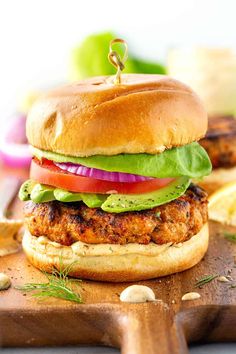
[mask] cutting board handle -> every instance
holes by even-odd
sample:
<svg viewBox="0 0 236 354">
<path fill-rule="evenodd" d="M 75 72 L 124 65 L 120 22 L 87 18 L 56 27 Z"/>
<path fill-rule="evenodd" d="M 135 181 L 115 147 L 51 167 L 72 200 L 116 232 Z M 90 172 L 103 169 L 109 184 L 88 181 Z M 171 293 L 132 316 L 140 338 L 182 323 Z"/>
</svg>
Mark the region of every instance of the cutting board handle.
<svg viewBox="0 0 236 354">
<path fill-rule="evenodd" d="M 136 306 L 134 310 L 130 311 L 127 316 L 122 319 L 123 334 L 122 338 L 121 349 L 122 354 L 188 354 L 188 349 L 186 341 L 182 333 L 181 329 L 178 329 L 171 311 L 167 305 L 162 302 L 158 303 L 139 304 L 142 306 Z"/>
</svg>

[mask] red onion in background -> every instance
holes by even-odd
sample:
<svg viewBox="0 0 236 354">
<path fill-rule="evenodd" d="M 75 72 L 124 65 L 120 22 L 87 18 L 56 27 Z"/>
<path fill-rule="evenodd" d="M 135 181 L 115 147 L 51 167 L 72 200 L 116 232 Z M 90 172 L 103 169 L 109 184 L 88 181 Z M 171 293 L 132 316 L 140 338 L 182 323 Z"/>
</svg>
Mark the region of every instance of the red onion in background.
<svg viewBox="0 0 236 354">
<path fill-rule="evenodd" d="M 10 117 L 5 126 L 2 133 L 0 133 L 0 156 L 3 162 L 7 165 L 11 167 L 29 167 L 31 160 L 31 155 L 25 132 L 26 116 L 17 112 L 13 117 Z"/>
</svg>

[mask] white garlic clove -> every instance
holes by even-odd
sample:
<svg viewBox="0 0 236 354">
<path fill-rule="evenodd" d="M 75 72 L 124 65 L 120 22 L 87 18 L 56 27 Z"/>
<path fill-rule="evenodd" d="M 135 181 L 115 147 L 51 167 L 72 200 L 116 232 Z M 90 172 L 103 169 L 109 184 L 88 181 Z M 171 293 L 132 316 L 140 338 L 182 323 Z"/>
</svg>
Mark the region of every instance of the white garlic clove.
<svg viewBox="0 0 236 354">
<path fill-rule="evenodd" d="M 155 295 L 152 289 L 146 286 L 140 285 L 132 285 L 123 290 L 121 294 L 120 295 L 120 300 L 123 302 L 135 303 L 139 303 L 151 301 L 156 301 Z"/>
</svg>

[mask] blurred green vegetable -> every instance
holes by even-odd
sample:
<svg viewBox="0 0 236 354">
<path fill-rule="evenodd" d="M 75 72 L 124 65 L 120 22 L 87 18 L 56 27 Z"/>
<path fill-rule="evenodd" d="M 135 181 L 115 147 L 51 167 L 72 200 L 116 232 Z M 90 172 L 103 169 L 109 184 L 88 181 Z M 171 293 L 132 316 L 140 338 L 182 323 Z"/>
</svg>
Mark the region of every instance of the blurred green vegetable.
<svg viewBox="0 0 236 354">
<path fill-rule="evenodd" d="M 108 59 L 109 45 L 111 40 L 118 36 L 111 32 L 102 32 L 104 33 L 89 35 L 81 44 L 81 45 L 73 49 L 71 56 L 70 75 L 70 80 L 77 80 L 92 76 L 107 75 L 112 75 L 116 72 L 115 68 L 111 65 Z M 165 74 L 166 70 L 164 66 L 158 63 L 150 62 L 131 56 L 133 55 L 129 51 L 129 56 L 125 66 L 124 72 L 129 73 L 146 73 Z M 121 45 L 117 44 L 117 51 L 119 52 L 119 46 Z"/>
<path fill-rule="evenodd" d="M 133 58 L 133 64 L 135 67 L 135 72 L 137 73 L 141 73 L 158 74 L 166 74 L 166 68 L 162 65 L 163 64 L 146 61 L 139 59 Z"/>
</svg>

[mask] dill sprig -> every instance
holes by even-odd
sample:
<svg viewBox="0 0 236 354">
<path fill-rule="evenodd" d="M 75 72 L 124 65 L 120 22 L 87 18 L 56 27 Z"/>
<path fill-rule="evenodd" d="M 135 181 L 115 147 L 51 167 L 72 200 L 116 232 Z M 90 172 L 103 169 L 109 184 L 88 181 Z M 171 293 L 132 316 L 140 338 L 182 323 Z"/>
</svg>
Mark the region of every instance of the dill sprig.
<svg viewBox="0 0 236 354">
<path fill-rule="evenodd" d="M 48 281 L 45 283 L 27 283 L 21 286 L 17 286 L 16 289 L 26 292 L 33 292 L 32 296 L 38 298 L 42 298 L 53 297 L 75 302 L 78 303 L 82 303 L 82 299 L 79 293 L 73 289 L 72 284 L 80 285 L 81 280 L 71 279 L 68 278 L 68 275 L 73 266 L 75 262 L 68 266 L 64 267 L 60 257 L 60 263 L 59 270 L 56 269 L 50 274 L 43 272 L 46 277 Z"/>
<path fill-rule="evenodd" d="M 236 242 L 236 234 L 235 233 L 225 232 L 223 234 L 226 239 L 232 242 Z"/>
<path fill-rule="evenodd" d="M 215 274 L 213 275 L 206 275 L 201 278 L 195 283 L 195 287 L 199 287 L 199 288 L 210 282 L 219 276 L 217 275 L 219 274 Z"/>
</svg>

